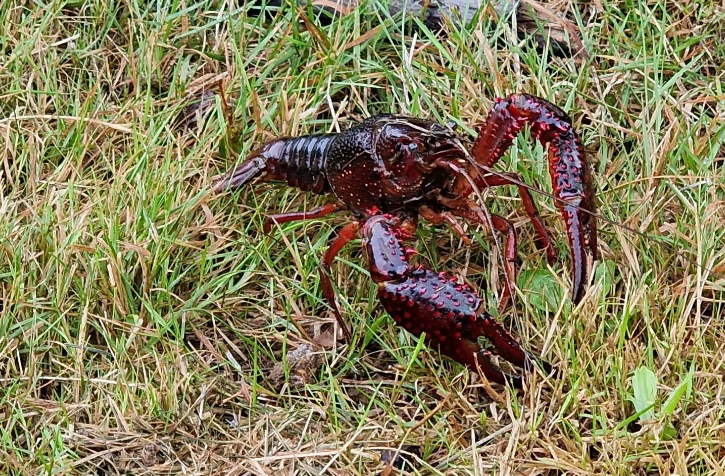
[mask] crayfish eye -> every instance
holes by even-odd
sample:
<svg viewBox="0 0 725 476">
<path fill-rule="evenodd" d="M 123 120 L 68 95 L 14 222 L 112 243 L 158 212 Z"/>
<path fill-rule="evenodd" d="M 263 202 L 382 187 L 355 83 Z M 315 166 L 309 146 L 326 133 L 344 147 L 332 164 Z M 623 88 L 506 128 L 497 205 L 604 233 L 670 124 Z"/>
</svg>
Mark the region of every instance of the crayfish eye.
<svg viewBox="0 0 725 476">
<path fill-rule="evenodd" d="M 419 146 L 416 142 L 406 143 L 400 143 L 400 142 L 395 145 L 395 151 L 399 154 L 395 154 L 392 160 L 393 162 L 398 160 L 401 152 L 405 152 L 414 153 L 419 150 Z"/>
</svg>

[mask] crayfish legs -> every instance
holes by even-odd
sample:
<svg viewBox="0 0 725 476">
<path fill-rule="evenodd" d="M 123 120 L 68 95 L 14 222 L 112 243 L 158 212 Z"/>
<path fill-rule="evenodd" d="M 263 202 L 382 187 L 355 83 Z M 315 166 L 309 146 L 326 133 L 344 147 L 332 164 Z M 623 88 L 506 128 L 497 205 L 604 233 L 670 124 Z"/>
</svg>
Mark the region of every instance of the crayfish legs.
<svg viewBox="0 0 725 476">
<path fill-rule="evenodd" d="M 483 301 L 469 285 L 457 283 L 454 278 L 444 273 L 436 273 L 429 269 L 411 266 L 406 257 L 413 252 L 402 245 L 402 240 L 409 238 L 408 232 L 400 227 L 400 220 L 387 215 L 377 215 L 368 219 L 363 226 L 363 252 L 373 280 L 378 286 L 378 296 L 385 309 L 396 322 L 412 334 L 419 337 L 424 333 L 427 344 L 439 349 L 441 353 L 475 371 L 479 368 L 488 380 L 501 384 L 509 384 L 516 388 L 522 388 L 522 377 L 504 372 L 491 361 L 491 352 L 486 350 L 478 341 L 478 337 L 484 337 L 491 343 L 493 352 L 517 366 L 528 369 L 534 359 L 505 329 L 496 319 L 482 309 Z M 547 370 L 552 369 L 548 364 L 542 363 Z"/>
</svg>

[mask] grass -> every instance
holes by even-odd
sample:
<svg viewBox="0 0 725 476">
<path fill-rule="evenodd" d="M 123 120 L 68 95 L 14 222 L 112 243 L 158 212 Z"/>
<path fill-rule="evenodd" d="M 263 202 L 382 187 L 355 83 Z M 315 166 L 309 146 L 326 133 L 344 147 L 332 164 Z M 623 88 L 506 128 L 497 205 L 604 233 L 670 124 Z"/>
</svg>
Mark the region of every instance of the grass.
<svg viewBox="0 0 725 476">
<path fill-rule="evenodd" d="M 50 1 L 43 5 L 17 0 L 0 4 L 0 244 L 0 474 L 392 474 L 384 461 L 399 448 L 410 457 L 409 474 L 494 474 L 721 475 L 725 467 L 724 344 L 725 94 L 723 90 L 725 10 L 717 2 L 601 2 L 557 5 L 579 25 L 590 59 L 580 62 L 540 53 L 483 13 L 467 28 L 449 27 L 446 39 L 423 30 L 410 35 L 373 0 L 327 26 L 304 29 L 298 11 L 288 8 L 268 19 L 253 17 L 231 2 Z M 469 133 L 484 118 L 493 98 L 520 90 L 548 98 L 569 112 L 591 157 L 600 207 L 601 261 L 586 301 L 575 309 L 569 303 L 568 253 L 558 212 L 546 196 L 537 197 L 564 261 L 552 270 L 532 244 L 533 233 L 514 191 L 498 190 L 486 205 L 514 221 L 520 237 L 519 309 L 502 317 L 528 346 L 560 369 L 559 378 L 533 377 L 524 396 L 499 388 L 503 401 L 492 401 L 477 379 L 395 327 L 377 304 L 356 244 L 346 248 L 334 266 L 339 302 L 355 336 L 350 344 L 335 340 L 319 286 L 319 260 L 346 215 L 283 226 L 265 238 L 261 226 L 265 213 L 310 209 L 330 200 L 281 186 L 261 185 L 231 194 L 209 194 L 212 180 L 250 150 L 271 137 L 344 129 L 356 119 L 385 111 L 458 122 Z M 447 230 L 425 226 L 419 231 L 422 260 L 476 284 L 494 310 L 500 281 L 493 241 L 482 232 L 469 248 Z M 499 169 L 519 171 L 528 183 L 550 190 L 543 150 L 523 134 Z M 180 134 L 174 123 L 191 99 L 223 82 L 229 112 L 217 96 L 206 121 L 193 123 L 190 134 Z"/>
</svg>

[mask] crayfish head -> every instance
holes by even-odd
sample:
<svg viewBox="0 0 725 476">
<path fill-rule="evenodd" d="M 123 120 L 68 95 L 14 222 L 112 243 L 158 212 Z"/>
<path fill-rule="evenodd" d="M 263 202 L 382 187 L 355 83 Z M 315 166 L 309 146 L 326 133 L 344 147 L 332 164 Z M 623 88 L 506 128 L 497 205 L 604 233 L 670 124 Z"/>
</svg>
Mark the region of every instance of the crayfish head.
<svg viewBox="0 0 725 476">
<path fill-rule="evenodd" d="M 376 123 L 373 132 L 373 147 L 385 177 L 393 179 L 399 184 L 411 184 L 417 181 L 437 168 L 441 159 L 447 160 L 464 158 L 468 154 L 462 143 L 462 138 L 453 128 L 456 124 L 451 122 L 446 125 L 435 122 L 404 116 L 388 116 Z"/>
</svg>

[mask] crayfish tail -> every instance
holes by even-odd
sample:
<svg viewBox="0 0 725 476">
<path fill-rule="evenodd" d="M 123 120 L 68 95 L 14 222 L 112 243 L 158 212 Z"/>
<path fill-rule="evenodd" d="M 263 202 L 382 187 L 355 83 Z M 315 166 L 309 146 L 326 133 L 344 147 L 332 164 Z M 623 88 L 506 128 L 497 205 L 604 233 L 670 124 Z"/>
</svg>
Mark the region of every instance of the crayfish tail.
<svg viewBox="0 0 725 476">
<path fill-rule="evenodd" d="M 216 182 L 214 187 L 216 191 L 240 188 L 244 186 L 260 175 L 267 181 L 282 181 L 293 187 L 297 187 L 304 191 L 311 191 L 318 194 L 326 191 L 329 187 L 325 173 L 325 167 L 329 147 L 335 136 L 334 134 L 320 134 L 289 138 L 284 138 L 273 140 L 255 151 L 240 165 Z"/>
<path fill-rule="evenodd" d="M 214 182 L 213 187 L 214 191 L 218 192 L 240 188 L 250 182 L 264 171 L 267 166 L 265 158 L 261 156 L 254 156 L 224 175 L 222 178 Z"/>
</svg>

